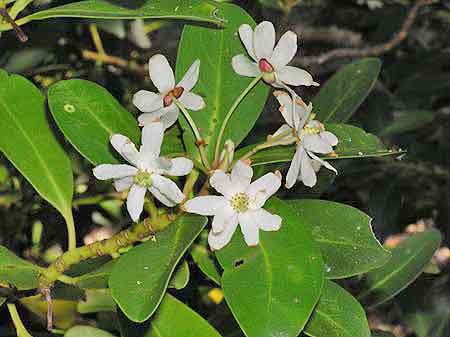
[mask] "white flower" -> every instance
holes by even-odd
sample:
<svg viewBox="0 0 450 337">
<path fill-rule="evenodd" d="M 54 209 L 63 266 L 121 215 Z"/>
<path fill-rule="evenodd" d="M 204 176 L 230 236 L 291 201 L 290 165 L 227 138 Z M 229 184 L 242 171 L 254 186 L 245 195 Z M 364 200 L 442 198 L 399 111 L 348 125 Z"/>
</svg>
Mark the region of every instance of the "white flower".
<svg viewBox="0 0 450 337">
<path fill-rule="evenodd" d="M 151 48 L 152 44 L 150 39 L 147 34 L 145 30 L 145 24 L 144 20 L 140 19 L 136 19 L 130 23 L 130 30 L 128 38 L 132 42 L 140 48 L 144 49 L 148 49 Z"/>
<path fill-rule="evenodd" d="M 208 237 L 209 246 L 215 250 L 221 249 L 228 243 L 239 224 L 247 245 L 252 246 L 259 244 L 259 230 L 270 231 L 276 231 L 280 229 L 282 220 L 280 216 L 272 214 L 262 208 L 268 198 L 276 192 L 281 185 L 281 174 L 269 173 L 251 183 L 253 172 L 252 167 L 239 160 L 234 166 L 230 175 L 220 170 L 215 171 L 210 180 L 210 185 L 224 196 L 200 196 L 187 201 L 183 208 L 188 212 L 209 216 L 214 216 L 211 230 Z"/>
<path fill-rule="evenodd" d="M 199 74 L 200 60 L 196 60 L 191 66 L 179 83 L 175 85 L 175 79 L 173 71 L 164 55 L 158 54 L 150 58 L 149 63 L 149 71 L 150 77 L 153 83 L 158 89 L 159 93 L 141 90 L 136 93 L 133 98 L 133 103 L 138 109 L 144 113 L 139 116 L 138 120 L 141 126 L 154 122 L 161 121 L 166 129 L 174 124 L 178 119 L 179 109 L 174 102 L 174 98 L 178 100 L 182 105 L 188 109 L 197 111 L 205 108 L 205 103 L 202 97 L 191 92 L 198 80 Z"/>
<path fill-rule="evenodd" d="M 312 107 L 311 103 L 307 106 L 298 96 L 293 104 L 291 97 L 287 93 L 280 91 L 276 91 L 274 94 L 281 105 L 280 110 L 286 122 L 273 136 L 278 136 L 285 133 L 287 137 L 292 137 L 297 143 L 296 151 L 286 177 L 286 187 L 291 188 L 297 180 L 309 187 L 313 187 L 317 182 L 316 174 L 322 165 L 331 170 L 337 174 L 336 170 L 332 165 L 318 157 L 315 153 L 324 154 L 328 154 L 333 152 L 333 146 L 338 145 L 338 139 L 333 133 L 326 131 L 324 125 L 318 121 L 312 119 L 314 115 L 311 115 Z"/>
<path fill-rule="evenodd" d="M 248 54 L 253 60 L 249 59 L 246 55 L 240 54 L 233 57 L 232 61 L 232 65 L 235 72 L 241 75 L 251 77 L 263 76 L 264 81 L 276 87 L 285 87 L 285 85 L 302 86 L 319 86 L 307 71 L 299 68 L 286 65 L 295 57 L 297 50 L 297 35 L 291 31 L 286 32 L 280 39 L 275 48 L 275 30 L 272 22 L 264 21 L 257 25 L 254 31 L 248 24 L 244 24 L 239 27 L 239 35 L 246 49 Z"/>
<path fill-rule="evenodd" d="M 94 168 L 93 172 L 95 177 L 101 180 L 114 179 L 114 183 L 115 189 L 119 192 L 129 189 L 127 201 L 127 209 L 133 221 L 138 221 L 139 217 L 142 212 L 146 190 L 149 190 L 160 202 L 169 207 L 173 207 L 183 201 L 185 196 L 174 182 L 163 176 L 183 176 L 189 174 L 193 167 L 192 161 L 183 157 L 170 159 L 159 156 L 164 133 L 164 128 L 162 123 L 151 123 L 143 128 L 142 133 L 142 145 L 138 151 L 133 143 L 126 137 L 119 134 L 115 134 L 111 137 L 110 141 L 115 150 L 127 161 L 133 165 L 121 164 L 103 164 Z"/>
</svg>

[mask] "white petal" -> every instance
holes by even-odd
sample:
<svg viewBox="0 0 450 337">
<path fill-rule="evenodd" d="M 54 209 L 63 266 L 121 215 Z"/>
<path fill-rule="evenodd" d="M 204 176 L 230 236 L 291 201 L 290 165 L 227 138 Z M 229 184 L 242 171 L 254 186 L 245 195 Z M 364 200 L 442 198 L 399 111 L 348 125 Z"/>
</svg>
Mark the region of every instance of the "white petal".
<svg viewBox="0 0 450 337">
<path fill-rule="evenodd" d="M 168 207 L 172 207 L 176 206 L 176 203 L 171 200 L 166 196 L 163 194 L 156 188 L 152 186 L 151 186 L 148 188 L 151 194 L 163 204 Z"/>
<path fill-rule="evenodd" d="M 202 97 L 194 93 L 190 92 L 184 92 L 182 96 L 181 96 L 179 100 L 186 108 L 190 110 L 197 111 L 202 109 L 205 107 L 205 103 Z"/>
<path fill-rule="evenodd" d="M 294 125 L 292 109 L 293 105 L 291 97 L 286 92 L 282 91 L 276 91 L 273 93 L 280 105 L 279 111 L 280 111 L 282 115 L 286 122 L 287 123 L 292 127 L 294 127 Z"/>
<path fill-rule="evenodd" d="M 152 46 L 151 41 L 147 35 L 144 22 L 142 19 L 137 19 L 133 21 L 132 21 L 130 25 L 130 29 L 129 40 L 131 41 L 139 47 L 143 49 L 148 49 Z"/>
<path fill-rule="evenodd" d="M 247 164 L 240 160 L 233 166 L 231 173 L 231 181 L 233 189 L 237 191 L 245 191 L 249 186 L 253 175 L 253 171 L 251 167 Z"/>
<path fill-rule="evenodd" d="M 311 160 L 306 152 L 307 151 L 303 151 L 301 157 L 301 162 L 300 179 L 303 183 L 305 185 L 309 187 L 313 187 L 317 182 L 317 178 L 316 173 L 311 163 L 312 159 Z"/>
<path fill-rule="evenodd" d="M 152 187 L 153 187 L 159 190 L 159 192 L 168 198 L 168 199 L 177 204 L 181 203 L 185 198 L 185 196 L 179 188 L 176 183 L 169 179 L 160 175 L 152 174 L 151 178 L 152 180 Z"/>
<path fill-rule="evenodd" d="M 234 71 L 238 74 L 243 76 L 252 77 L 257 77 L 261 73 L 259 68 L 257 64 L 249 59 L 248 57 L 243 54 L 235 55 L 232 59 L 232 66 Z"/>
<path fill-rule="evenodd" d="M 271 136 L 275 137 L 280 136 L 282 134 L 286 134 L 291 131 L 293 130 L 289 124 L 284 124 Z M 287 136 L 289 136 L 288 134 Z"/>
<path fill-rule="evenodd" d="M 114 179 L 118 179 L 130 176 L 134 176 L 137 172 L 137 168 L 129 165 L 123 164 L 102 164 L 97 166 L 93 169 L 93 173 L 96 178 L 100 180 Z"/>
<path fill-rule="evenodd" d="M 246 49 L 251 58 L 257 61 L 254 51 L 253 44 L 253 29 L 247 24 L 242 24 L 239 28 L 239 34 L 240 38 Z"/>
<path fill-rule="evenodd" d="M 211 177 L 209 181 L 211 186 L 218 192 L 227 197 L 231 197 L 233 190 L 231 183 L 230 175 L 221 170 L 216 170 Z"/>
<path fill-rule="evenodd" d="M 220 233 L 216 234 L 212 231 L 211 230 L 208 236 L 208 242 L 212 250 L 218 250 L 222 248 L 229 243 L 237 227 L 238 223 L 238 219 L 237 215 L 234 215 L 233 217 L 229 219 L 229 223 L 227 227 L 222 231 Z"/>
<path fill-rule="evenodd" d="M 208 216 L 215 215 L 219 213 L 221 209 L 223 209 L 229 205 L 229 203 L 224 197 L 220 196 L 200 196 L 189 200 L 184 204 L 184 208 L 187 212 L 192 213 Z"/>
<path fill-rule="evenodd" d="M 297 51 L 297 35 L 291 31 L 287 31 L 280 39 L 277 45 L 274 50 L 271 59 L 270 57 L 270 62 L 275 68 L 287 65 L 294 57 Z"/>
<path fill-rule="evenodd" d="M 127 209 L 133 221 L 137 222 L 138 221 L 143 209 L 145 193 L 146 193 L 146 188 L 135 184 L 133 185 L 132 185 L 128 194 L 127 201 Z"/>
<path fill-rule="evenodd" d="M 280 229 L 281 227 L 282 219 L 280 216 L 272 214 L 269 212 L 263 209 L 259 209 L 259 210 L 254 211 L 253 210 L 252 215 L 257 223 L 259 228 L 264 231 L 276 231 Z"/>
<path fill-rule="evenodd" d="M 111 144 L 118 153 L 127 161 L 133 164 L 134 165 L 136 165 L 138 157 L 138 151 L 135 146 L 129 138 L 125 136 L 119 134 L 115 134 L 111 136 L 110 141 Z"/>
<path fill-rule="evenodd" d="M 318 85 L 313 79 L 311 74 L 310 74 L 305 70 L 298 68 L 290 66 L 284 66 L 276 70 L 277 80 L 278 80 L 289 85 L 298 86 L 302 85 L 305 86 L 314 86 Z"/>
<path fill-rule="evenodd" d="M 263 59 L 261 58 L 269 59 L 272 55 L 274 49 L 275 41 L 275 29 L 272 23 L 267 21 L 263 21 L 255 27 L 254 34 L 253 43 L 255 54 L 258 60 Z"/>
<path fill-rule="evenodd" d="M 256 246 L 259 242 L 259 229 L 257 220 L 254 215 L 252 211 L 242 213 L 238 214 L 239 224 L 245 241 L 248 246 Z"/>
<path fill-rule="evenodd" d="M 165 174 L 172 176 L 184 176 L 188 174 L 192 171 L 193 167 L 193 162 L 189 159 L 181 157 L 177 158 L 174 158 L 170 160 L 171 165 L 169 170 L 165 170 Z"/>
<path fill-rule="evenodd" d="M 164 133 L 164 128 L 163 124 L 158 122 L 154 122 L 147 125 L 142 129 L 142 134 L 141 136 L 142 140 L 142 144 L 140 148 L 141 155 L 151 157 L 152 159 L 159 156 L 161 146 L 163 141 Z"/>
<path fill-rule="evenodd" d="M 331 146 L 336 146 L 338 143 L 338 138 L 332 133 L 328 131 L 324 131 L 320 133 L 320 137 L 327 141 Z"/>
<path fill-rule="evenodd" d="M 302 146 L 297 146 L 296 151 L 290 165 L 288 172 L 286 176 L 286 185 L 285 183 L 286 188 L 290 189 L 296 182 L 298 178 L 300 173 L 301 163 L 301 156 L 303 151 L 304 153 L 304 150 Z"/>
<path fill-rule="evenodd" d="M 316 156 L 314 153 L 308 152 L 309 156 L 322 165 L 328 169 L 332 171 L 336 174 L 338 174 L 337 170 L 327 161 L 325 161 Z"/>
<path fill-rule="evenodd" d="M 191 66 L 185 74 L 182 79 L 178 84 L 177 87 L 182 87 L 187 92 L 191 91 L 192 89 L 196 84 L 198 80 L 199 76 L 200 60 L 197 59 Z"/>
<path fill-rule="evenodd" d="M 128 189 L 133 185 L 134 181 L 134 177 L 130 176 L 132 177 L 127 177 L 115 180 L 114 182 L 114 186 L 117 192 L 122 192 Z"/>
<path fill-rule="evenodd" d="M 246 190 L 250 200 L 250 208 L 255 209 L 261 208 L 267 200 L 269 198 L 278 191 L 281 185 L 281 178 L 273 173 L 268 173 L 251 183 L 250 187 Z"/>
<path fill-rule="evenodd" d="M 170 66 L 165 56 L 161 55 L 162 54 L 157 54 L 150 58 L 149 63 L 149 69 L 150 77 L 153 83 L 158 89 L 160 93 L 166 93 L 174 88 L 175 84 L 175 80 L 172 68 Z"/>
<path fill-rule="evenodd" d="M 233 219 L 236 215 L 236 213 L 233 209 L 232 207 L 228 206 L 227 207 L 220 209 L 218 213 L 214 216 L 212 223 L 212 231 L 216 234 L 221 232 L 227 228 L 232 223 Z"/>
<path fill-rule="evenodd" d="M 314 135 L 308 135 L 302 138 L 302 142 L 304 147 L 306 150 L 318 153 L 325 154 L 329 153 L 333 151 L 332 147 L 326 140 L 322 138 L 317 134 L 312 134 Z"/>
<path fill-rule="evenodd" d="M 151 123 L 158 122 L 163 123 L 165 129 L 166 129 L 173 125 L 177 121 L 179 113 L 179 109 L 175 104 L 171 104 L 169 107 L 163 108 L 150 113 L 146 113 L 142 114 L 138 117 L 138 121 L 140 126 L 144 126 Z"/>
<path fill-rule="evenodd" d="M 149 91 L 143 90 L 139 90 L 133 97 L 133 103 L 140 111 L 145 112 L 152 112 L 162 108 L 163 106 L 163 96 Z"/>
</svg>

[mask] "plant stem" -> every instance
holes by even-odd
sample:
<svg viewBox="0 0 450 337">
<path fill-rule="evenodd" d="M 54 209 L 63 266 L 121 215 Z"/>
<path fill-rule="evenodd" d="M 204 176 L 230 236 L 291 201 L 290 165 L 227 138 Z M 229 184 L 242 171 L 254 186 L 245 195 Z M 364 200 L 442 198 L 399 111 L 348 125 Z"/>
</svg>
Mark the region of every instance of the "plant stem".
<svg viewBox="0 0 450 337">
<path fill-rule="evenodd" d="M 191 197 L 190 195 L 199 176 L 199 171 L 195 169 L 193 169 L 189 175 L 186 181 L 183 189 L 183 193 L 186 197 L 186 199 L 190 199 Z"/>
<path fill-rule="evenodd" d="M 232 115 L 246 95 L 255 87 L 262 78 L 262 74 L 261 76 L 256 77 L 247 87 L 237 98 L 227 113 L 220 129 L 216 144 L 214 160 L 217 161 L 219 160 L 220 152 L 220 146 L 223 140 L 223 136 L 227 125 Z"/>
<path fill-rule="evenodd" d="M 197 145 L 198 146 L 201 158 L 204 165 L 207 170 L 210 170 L 210 165 L 208 159 L 204 142 L 196 125 L 190 114 L 183 105 L 183 104 L 174 97 L 172 97 L 174 102 L 181 111 L 182 111 L 184 116 L 188 122 L 195 136 Z"/>
<path fill-rule="evenodd" d="M 67 228 L 68 242 L 68 250 L 71 250 L 76 248 L 76 231 L 72 212 L 69 210 L 64 216 Z"/>
<path fill-rule="evenodd" d="M 18 313 L 16 305 L 12 303 L 8 303 L 7 305 L 11 318 L 16 329 L 17 336 L 20 337 L 32 337 L 23 324 L 23 323 Z"/>
</svg>

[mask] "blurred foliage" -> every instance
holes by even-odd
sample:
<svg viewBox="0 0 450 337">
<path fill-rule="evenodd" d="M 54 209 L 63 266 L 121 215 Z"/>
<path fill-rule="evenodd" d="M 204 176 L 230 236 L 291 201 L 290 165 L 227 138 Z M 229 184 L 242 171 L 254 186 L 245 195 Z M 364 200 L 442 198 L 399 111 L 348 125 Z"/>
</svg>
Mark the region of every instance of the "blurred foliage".
<svg viewBox="0 0 450 337">
<path fill-rule="evenodd" d="M 426 218 L 425 225 L 443 232 L 443 245 L 449 246 L 450 220 L 450 42 L 450 3 L 436 0 L 431 6 L 423 7 L 405 42 L 382 56 L 381 76 L 363 105 L 352 118 L 351 122 L 381 137 L 387 145 L 408 150 L 401 158 L 373 159 L 339 162 L 339 174 L 332 185 L 326 172 L 321 172 L 320 190 L 296 189 L 287 197 L 320 197 L 346 203 L 363 210 L 373 217 L 374 231 L 383 238 L 405 231 L 407 225 Z M 157 52 L 169 55 L 174 61 L 182 25 L 174 22 L 145 21 L 137 31 L 129 21 L 99 21 L 54 19 L 30 24 L 23 28 L 30 38 L 26 44 L 19 43 L 13 32 L 3 33 L 0 39 L 0 68 L 28 76 L 44 91 L 52 84 L 61 79 L 80 78 L 94 81 L 108 89 L 128 110 L 137 113 L 130 101 L 133 93 L 140 88 L 149 86 L 145 65 L 149 57 Z M 248 10 L 257 22 L 266 19 L 274 21 L 283 30 L 292 29 L 302 38 L 302 55 L 312 56 L 337 47 L 361 48 L 386 41 L 398 30 L 412 1 L 404 0 L 270 0 L 248 1 L 235 1 Z M 0 157 L 0 243 L 29 260 L 45 265 L 44 256 L 54 256 L 55 244 L 64 242 L 63 220 L 48 204 L 38 197 L 32 188 L 5 158 Z M 441 264 L 437 274 L 424 274 L 397 297 L 378 308 L 368 309 L 371 327 L 391 331 L 395 336 L 440 337 L 449 336 L 450 300 L 449 266 Z M 74 195 L 79 238 L 83 237 L 94 228 L 107 227 L 117 230 L 126 225 L 127 219 L 122 212 L 120 196 L 113 195 L 108 184 L 94 184 L 89 165 L 67 144 L 63 144 L 70 154 L 76 182 Z M 211 282 L 205 282 L 198 288 L 186 287 L 180 296 L 211 322 L 225 337 L 240 336 L 230 312 L 224 304 L 216 304 L 208 298 L 208 292 L 216 286 Z M 97 52 L 91 37 L 90 24 L 96 24 L 106 53 L 125 62 L 110 62 L 94 61 L 87 56 L 86 51 Z M 258 129 L 275 129 L 279 123 L 275 102 L 271 102 L 247 142 L 260 138 Z M 348 63 L 350 59 L 340 58 L 321 65 L 313 64 L 309 70 L 323 83 L 338 69 Z M 25 317 L 38 330 L 43 304 L 28 296 L 22 303 L 33 308 Z M 107 313 L 88 315 L 84 323 L 95 321 L 99 328 L 118 329 Z M 13 336 L 13 328 L 3 320 L 7 313 L 4 305 L 0 310 L 0 336 Z M 308 88 L 300 92 L 306 101 L 318 92 Z M 35 1 L 30 9 L 48 7 L 50 1 Z M 340 284 L 351 291 L 354 283 L 351 279 Z M 193 267 L 191 278 L 201 278 L 201 272 Z M 42 234 L 34 225 L 38 218 L 43 224 Z M 73 300 L 60 300 L 73 311 Z M 56 0 L 51 5 L 69 2 Z M 294 62 L 301 65 L 301 56 Z"/>
</svg>

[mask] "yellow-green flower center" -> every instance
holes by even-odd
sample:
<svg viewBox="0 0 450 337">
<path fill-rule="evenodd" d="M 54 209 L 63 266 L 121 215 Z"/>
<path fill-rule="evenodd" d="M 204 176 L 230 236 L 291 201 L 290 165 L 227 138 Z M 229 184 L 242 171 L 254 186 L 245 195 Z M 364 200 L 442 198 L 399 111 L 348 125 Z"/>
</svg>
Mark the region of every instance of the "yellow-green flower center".
<svg viewBox="0 0 450 337">
<path fill-rule="evenodd" d="M 323 131 L 322 127 L 320 126 L 305 125 L 303 129 L 304 134 L 308 135 L 317 134 L 318 134 Z"/>
<path fill-rule="evenodd" d="M 231 205 L 234 210 L 239 213 L 242 213 L 247 211 L 249 207 L 249 199 L 246 193 L 241 192 L 234 195 L 231 199 Z"/>
<path fill-rule="evenodd" d="M 150 187 L 152 184 L 151 174 L 148 172 L 144 171 L 140 171 L 135 175 L 134 180 L 134 182 L 139 185 L 145 187 Z"/>
</svg>

